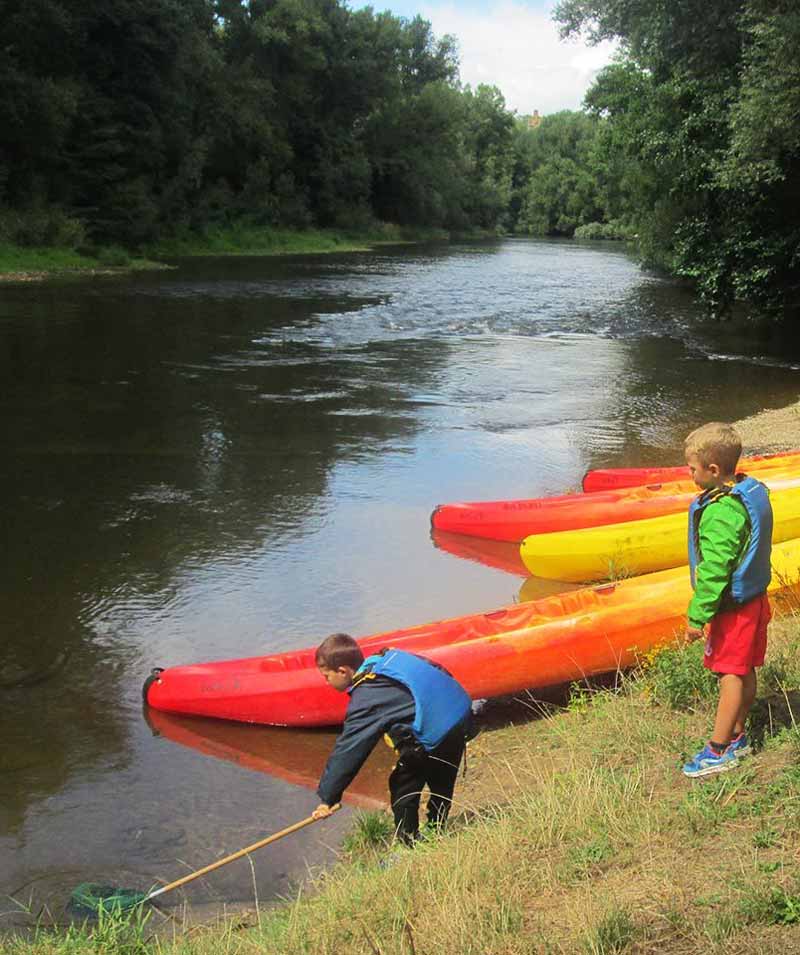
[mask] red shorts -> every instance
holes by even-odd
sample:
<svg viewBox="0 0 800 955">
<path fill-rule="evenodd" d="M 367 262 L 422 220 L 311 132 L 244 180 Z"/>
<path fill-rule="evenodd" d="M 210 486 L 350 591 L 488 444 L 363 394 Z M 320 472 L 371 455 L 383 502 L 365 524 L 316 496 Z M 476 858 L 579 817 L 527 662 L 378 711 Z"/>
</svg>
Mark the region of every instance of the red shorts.
<svg viewBox="0 0 800 955">
<path fill-rule="evenodd" d="M 717 614 L 708 625 L 704 661 L 704 666 L 715 673 L 744 675 L 764 663 L 767 639 L 767 626 L 771 618 L 771 612 L 768 596 L 764 594 L 734 609 Z"/>
</svg>

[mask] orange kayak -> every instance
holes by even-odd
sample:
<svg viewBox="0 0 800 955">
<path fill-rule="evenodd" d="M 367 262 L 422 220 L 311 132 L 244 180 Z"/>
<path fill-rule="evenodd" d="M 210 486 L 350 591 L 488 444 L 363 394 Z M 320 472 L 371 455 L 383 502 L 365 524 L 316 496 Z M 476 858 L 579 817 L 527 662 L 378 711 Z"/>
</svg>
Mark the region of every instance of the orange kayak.
<svg viewBox="0 0 800 955">
<path fill-rule="evenodd" d="M 667 467 L 598 469 L 587 471 L 583 479 L 582 486 L 584 492 L 591 493 L 651 484 L 686 480 L 690 477 L 686 465 Z M 758 455 L 743 457 L 740 463 L 741 469 L 747 473 L 760 478 L 764 472 L 777 467 L 800 470 L 800 451 L 790 451 L 767 455 Z"/>
<path fill-rule="evenodd" d="M 472 698 L 486 698 L 569 681 L 632 665 L 639 655 L 682 634 L 690 592 L 688 569 L 682 567 L 497 609 L 359 639 L 366 654 L 390 645 L 416 652 L 445 666 L 463 685 Z M 342 722 L 348 698 L 322 681 L 314 662 L 314 647 L 294 652 L 155 670 L 144 686 L 145 700 L 151 707 L 164 711 L 267 724 L 318 726 Z M 774 590 L 800 581 L 800 538 L 773 547 Z"/>
</svg>

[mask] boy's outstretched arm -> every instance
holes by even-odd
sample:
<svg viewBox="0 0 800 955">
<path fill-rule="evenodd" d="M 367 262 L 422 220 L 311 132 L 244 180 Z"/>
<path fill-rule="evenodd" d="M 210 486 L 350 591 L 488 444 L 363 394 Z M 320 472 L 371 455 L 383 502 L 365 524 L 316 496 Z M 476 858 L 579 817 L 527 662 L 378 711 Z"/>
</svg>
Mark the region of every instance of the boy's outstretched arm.
<svg viewBox="0 0 800 955">
<path fill-rule="evenodd" d="M 317 793 L 321 802 L 313 814 L 317 818 L 322 818 L 329 814 L 330 807 L 339 802 L 344 791 L 356 775 L 383 734 L 384 730 L 384 721 L 373 705 L 358 698 L 352 698 L 342 731 L 327 762 L 318 786 Z"/>
</svg>

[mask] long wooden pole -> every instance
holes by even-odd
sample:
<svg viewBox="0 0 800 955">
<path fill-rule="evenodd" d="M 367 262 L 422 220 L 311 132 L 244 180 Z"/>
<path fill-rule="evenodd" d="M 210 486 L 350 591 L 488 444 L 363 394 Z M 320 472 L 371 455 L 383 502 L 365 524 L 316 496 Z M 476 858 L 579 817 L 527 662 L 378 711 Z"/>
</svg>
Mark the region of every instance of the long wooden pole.
<svg viewBox="0 0 800 955">
<path fill-rule="evenodd" d="M 309 825 L 318 820 L 313 815 L 302 820 L 258 841 L 200 869 L 147 894 L 142 901 L 146 902 L 183 885 L 284 837 Z M 340 807 L 340 803 L 331 807 L 331 812 L 336 812 Z"/>
</svg>

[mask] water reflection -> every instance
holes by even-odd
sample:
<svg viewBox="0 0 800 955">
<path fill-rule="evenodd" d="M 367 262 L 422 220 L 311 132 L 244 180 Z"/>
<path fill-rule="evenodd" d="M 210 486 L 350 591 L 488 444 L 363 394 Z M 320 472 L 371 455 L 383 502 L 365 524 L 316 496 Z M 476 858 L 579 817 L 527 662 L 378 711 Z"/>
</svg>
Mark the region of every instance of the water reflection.
<svg viewBox="0 0 800 955">
<path fill-rule="evenodd" d="M 292 730 L 275 727 L 251 726 L 203 718 L 182 717 L 157 711 L 146 707 L 144 713 L 147 722 L 154 734 L 213 758 L 227 760 L 253 771 L 269 775 L 315 791 L 335 739 L 335 733 Z M 384 808 L 387 804 L 387 778 L 395 762 L 388 747 L 378 746 L 346 792 L 343 802 L 369 809 Z"/>
<path fill-rule="evenodd" d="M 494 568 L 513 575 L 527 577 L 529 573 L 520 556 L 519 544 L 515 542 L 498 541 L 443 531 L 431 528 L 431 539 L 435 547 L 447 553 L 459 558 L 473 561 L 483 566 Z"/>
</svg>

